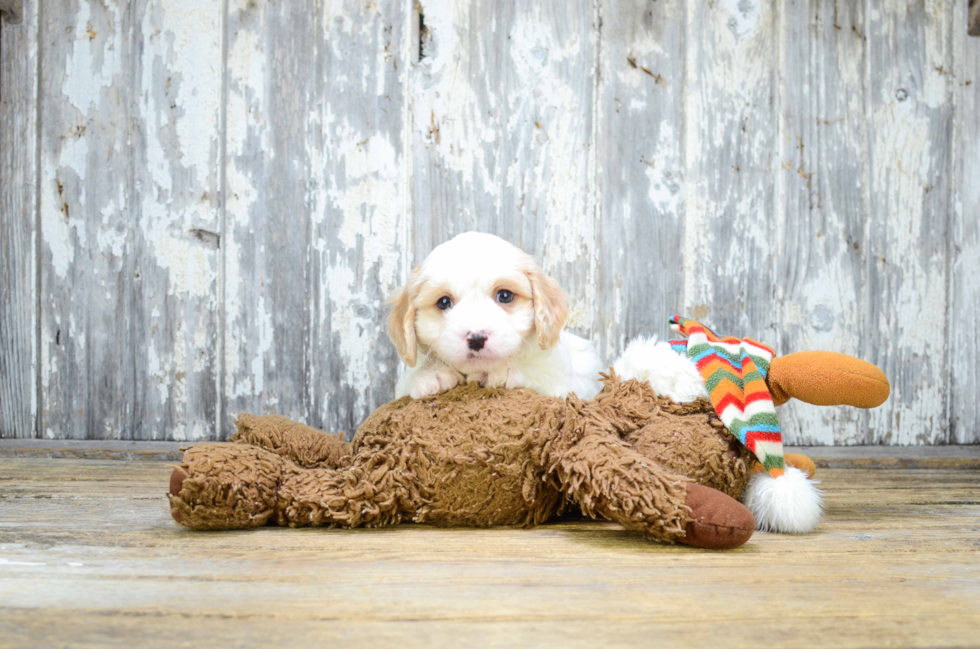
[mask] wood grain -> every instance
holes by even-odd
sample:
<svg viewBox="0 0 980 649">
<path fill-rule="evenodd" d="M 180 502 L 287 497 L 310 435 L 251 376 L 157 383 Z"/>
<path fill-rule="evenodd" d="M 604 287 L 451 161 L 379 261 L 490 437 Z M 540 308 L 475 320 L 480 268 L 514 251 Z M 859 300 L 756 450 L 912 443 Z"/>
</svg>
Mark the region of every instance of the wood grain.
<svg viewBox="0 0 980 649">
<path fill-rule="evenodd" d="M 405 268 L 411 222 L 405 194 L 408 186 L 402 160 L 407 105 L 403 90 L 410 52 L 404 37 L 409 26 L 404 3 L 327 2 L 319 5 L 282 4 L 231 3 L 229 17 L 227 202 L 225 264 L 225 353 L 222 436 L 231 432 L 231 416 L 242 410 L 283 413 L 321 428 L 353 430 L 364 417 L 393 394 L 398 359 L 383 330 L 383 301 L 407 276 Z"/>
<path fill-rule="evenodd" d="M 191 0 L 142 0 L 131 5 L 135 14 L 133 39 L 140 58 L 134 65 L 134 186 L 139 193 L 132 208 L 139 226 L 135 234 L 133 302 L 134 361 L 135 365 L 134 428 L 125 438 L 195 440 L 214 438 L 218 373 L 218 276 L 220 237 L 220 120 L 222 72 L 222 12 L 220 3 L 200 4 Z"/>
<path fill-rule="evenodd" d="M 24 5 L 24 0 L 0 0 L 0 17 L 9 24 L 20 24 L 23 19 Z"/>
<path fill-rule="evenodd" d="M 954 72 L 952 81 L 955 113 L 952 139 L 951 172 L 952 202 L 950 211 L 949 254 L 950 273 L 949 322 L 949 366 L 950 440 L 959 443 L 980 443 L 980 404 L 975 397 L 980 391 L 980 277 L 980 265 L 980 39 L 968 37 L 957 28 L 952 35 L 954 50 Z M 980 17 L 980 5 L 976 5 L 974 14 Z M 956 6 L 958 11 L 963 8 L 960 1 Z"/>
<path fill-rule="evenodd" d="M 224 248 L 224 380 L 222 437 L 231 432 L 230 418 L 240 411 L 281 412 L 302 421 L 311 421 L 309 382 L 313 365 L 311 297 L 316 285 L 311 262 L 313 246 L 310 209 L 305 195 L 311 180 L 311 154 L 306 143 L 312 129 L 310 116 L 316 113 L 319 97 L 312 94 L 316 74 L 318 17 L 309 3 L 258 3 L 242 0 L 230 2 L 226 31 L 228 36 L 227 153 L 224 162 L 227 176 Z"/>
<path fill-rule="evenodd" d="M 46 1 L 39 36 L 42 73 L 40 127 L 41 176 L 38 180 L 40 215 L 41 310 L 40 321 L 42 407 L 40 427 L 41 436 L 65 438 L 119 438 L 132 435 L 135 427 L 136 368 L 134 335 L 137 228 L 133 210 L 137 202 L 133 181 L 134 153 L 130 141 L 134 91 L 132 74 L 138 57 L 133 49 L 134 14 L 118 3 Z"/>
<path fill-rule="evenodd" d="M 823 0 L 786 2 L 781 13 L 781 69 L 797 71 L 780 77 L 779 165 L 776 170 L 777 191 L 776 227 L 773 236 L 776 272 L 775 303 L 778 307 L 777 351 L 832 350 L 860 356 L 869 349 L 866 312 L 875 299 L 866 288 L 864 269 L 867 262 L 867 225 L 870 213 L 870 182 L 867 78 L 868 52 L 868 22 L 863 4 Z M 780 410 L 780 421 L 789 438 L 800 444 L 853 444 L 868 441 L 869 413 L 851 408 L 821 408 L 793 401 Z"/>
<path fill-rule="evenodd" d="M 685 270 L 684 306 L 689 317 L 703 320 L 721 332 L 752 332 L 758 339 L 772 338 L 778 328 L 771 310 L 774 282 L 771 250 L 775 199 L 772 177 L 776 168 L 777 128 L 776 96 L 777 92 L 778 7 L 772 3 L 730 2 L 688 4 L 685 61 L 686 88 L 684 124 L 686 183 L 684 266 Z"/>
<path fill-rule="evenodd" d="M 973 533 L 980 505 L 976 470 L 824 470 L 821 476 L 827 499 L 827 516 L 814 535 L 794 536 L 757 533 L 744 548 L 727 553 L 653 544 L 613 524 L 575 520 L 531 529 L 441 529 L 411 525 L 375 530 L 265 529 L 242 532 L 200 533 L 180 528 L 170 520 L 162 494 L 170 469 L 159 463 L 20 459 L 7 462 L 0 490 L 5 522 L 0 529 L 0 628 L 5 645 L 129 646 L 147 637 L 160 646 L 340 641 L 355 646 L 394 640 L 405 646 L 458 646 L 461 641 L 493 646 L 506 644 L 635 645 L 653 637 L 666 646 L 715 646 L 722 635 L 729 643 L 759 642 L 761 631 L 780 619 L 780 644 L 815 646 L 972 646 L 980 619 L 980 556 Z"/>
<path fill-rule="evenodd" d="M 36 341 L 37 328 L 36 221 L 37 123 L 37 5 L 31 0 L 23 6 L 22 21 L 16 25 L 8 24 L 6 13 L 0 23 L 0 179 L 0 273 L 4 277 L 0 282 L 0 437 L 34 437 L 36 433 L 37 392 Z"/>
<path fill-rule="evenodd" d="M 17 279 L 0 287 L 0 436 L 106 439 L 212 439 L 226 436 L 237 411 L 281 412 L 317 426 L 349 432 L 391 393 L 401 366 L 383 330 L 384 300 L 434 245 L 473 228 L 500 234 L 535 255 L 571 297 L 570 329 L 594 338 L 609 362 L 634 335 L 667 335 L 664 318 L 681 311 L 727 333 L 756 336 L 784 352 L 822 348 L 852 353 L 881 365 L 894 383 L 890 402 L 873 413 L 792 405 L 782 410 L 787 442 L 812 444 L 936 444 L 980 441 L 977 313 L 980 308 L 980 188 L 978 41 L 962 29 L 970 1 L 845 3 L 838 0 L 549 2 L 466 0 L 260 3 L 238 0 L 201 7 L 186 0 L 52 0 L 39 21 L 28 1 L 23 25 L 4 25 L 0 37 L 0 166 L 0 271 Z"/>
<path fill-rule="evenodd" d="M 44 398 L 42 425 L 44 436 L 78 438 L 198 439 L 210 436 L 214 421 L 217 245 L 218 126 L 221 68 L 220 7 L 198 12 L 192 2 L 82 3 L 52 3 L 42 25 L 42 177 L 39 182 L 42 247 L 41 381 Z"/>
<path fill-rule="evenodd" d="M 595 227 L 593 111 L 596 56 L 595 10 L 590 1 L 522 3 L 481 0 L 464 3 L 422 0 L 421 5 L 425 27 L 422 58 L 414 71 L 412 101 L 414 168 L 414 261 L 421 261 L 435 245 L 464 231 L 477 230 L 496 233 L 535 256 L 544 269 L 558 279 L 571 298 L 569 329 L 591 336 L 595 295 Z"/>
<path fill-rule="evenodd" d="M 308 144 L 313 151 L 313 180 L 308 191 L 313 235 L 312 266 L 313 287 L 312 374 L 307 380 L 314 423 L 327 430 L 353 432 L 372 411 L 393 398 L 400 360 L 386 333 L 386 299 L 406 280 L 411 256 L 410 152 L 407 80 L 412 59 L 411 6 L 407 2 L 365 3 L 350 0 L 326 3 L 316 38 L 320 43 L 315 79 L 320 99 L 312 119 Z"/>
<path fill-rule="evenodd" d="M 942 443 L 948 440 L 946 392 L 948 365 L 947 347 L 948 233 L 950 206 L 949 167 L 952 129 L 951 26 L 945 12 L 932 11 L 920 4 L 886 3 L 878 10 L 871 13 L 866 36 L 869 40 L 867 126 L 869 134 L 870 212 L 864 239 L 865 287 L 871 297 L 863 306 L 866 331 L 860 351 L 863 357 L 881 366 L 892 383 L 892 396 L 884 406 L 871 412 L 865 440 L 883 444 Z"/>
<path fill-rule="evenodd" d="M 597 189 L 599 196 L 598 240 L 594 338 L 600 345 L 602 357 L 613 359 L 631 337 L 643 334 L 664 336 L 667 318 L 684 310 L 684 285 L 685 187 L 688 179 L 684 156 L 685 134 L 684 108 L 686 83 L 684 60 L 687 47 L 685 2 L 628 2 L 600 3 L 600 57 L 597 105 Z"/>
</svg>

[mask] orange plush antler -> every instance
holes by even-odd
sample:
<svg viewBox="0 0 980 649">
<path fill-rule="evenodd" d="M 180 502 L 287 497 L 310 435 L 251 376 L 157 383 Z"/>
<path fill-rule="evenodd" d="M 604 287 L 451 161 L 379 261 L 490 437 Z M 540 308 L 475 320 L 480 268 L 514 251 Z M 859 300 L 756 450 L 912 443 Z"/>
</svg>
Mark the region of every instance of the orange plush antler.
<svg viewBox="0 0 980 649">
<path fill-rule="evenodd" d="M 775 406 L 782 405 L 793 398 L 818 406 L 847 405 L 862 408 L 872 408 L 881 405 L 890 395 L 890 384 L 884 373 L 875 365 L 845 354 L 821 351 L 808 351 L 773 358 L 766 380 Z M 815 465 L 811 459 L 801 454 L 786 453 L 785 458 L 786 465 L 797 467 L 811 478 L 815 473 Z M 764 472 L 761 464 L 756 463 L 752 472 Z"/>
<path fill-rule="evenodd" d="M 870 363 L 845 354 L 821 351 L 811 351 L 794 353 L 774 358 L 771 363 L 766 380 L 775 405 L 782 405 L 792 398 L 819 406 L 848 405 L 860 408 L 872 408 L 881 405 L 890 395 L 890 384 L 882 370 Z"/>
</svg>

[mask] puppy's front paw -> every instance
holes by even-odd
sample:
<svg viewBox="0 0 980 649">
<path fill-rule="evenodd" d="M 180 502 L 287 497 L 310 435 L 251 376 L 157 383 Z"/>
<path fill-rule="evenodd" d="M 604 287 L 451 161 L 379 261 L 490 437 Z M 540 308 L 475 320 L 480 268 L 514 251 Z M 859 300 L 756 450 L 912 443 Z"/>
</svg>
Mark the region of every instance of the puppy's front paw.
<svg viewBox="0 0 980 649">
<path fill-rule="evenodd" d="M 526 383 L 525 376 L 518 370 L 511 368 L 505 368 L 503 369 L 490 371 L 481 382 L 485 387 L 502 387 L 510 389 L 525 387 Z"/>
<path fill-rule="evenodd" d="M 441 369 L 426 370 L 418 373 L 412 381 L 408 394 L 414 399 L 420 399 L 457 386 L 464 382 L 464 376 L 453 369 L 446 367 Z"/>
</svg>

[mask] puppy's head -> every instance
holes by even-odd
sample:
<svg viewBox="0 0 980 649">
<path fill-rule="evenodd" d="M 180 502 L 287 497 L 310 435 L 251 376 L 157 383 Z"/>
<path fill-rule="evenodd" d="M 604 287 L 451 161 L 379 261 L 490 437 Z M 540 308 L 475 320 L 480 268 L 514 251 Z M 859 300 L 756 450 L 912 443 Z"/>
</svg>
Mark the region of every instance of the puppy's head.
<svg viewBox="0 0 980 649">
<path fill-rule="evenodd" d="M 389 302 L 393 307 L 389 315 L 388 332 L 402 359 L 410 366 L 416 365 L 419 348 L 465 373 L 489 369 L 507 362 L 530 343 L 547 350 L 557 344 L 568 314 L 562 290 L 554 279 L 544 274 L 529 255 L 496 236 L 472 232 L 460 235 L 436 248 L 413 272 L 407 285 L 398 289 Z"/>
</svg>

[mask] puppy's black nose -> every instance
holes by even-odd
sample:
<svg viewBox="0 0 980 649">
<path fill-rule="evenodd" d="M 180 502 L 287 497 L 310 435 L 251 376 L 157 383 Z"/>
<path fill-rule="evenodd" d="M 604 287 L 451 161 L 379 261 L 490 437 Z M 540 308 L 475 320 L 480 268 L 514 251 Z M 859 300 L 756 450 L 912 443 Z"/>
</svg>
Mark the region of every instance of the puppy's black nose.
<svg viewBox="0 0 980 649">
<path fill-rule="evenodd" d="M 468 334 L 467 339 L 468 347 L 474 351 L 478 351 L 482 349 L 488 337 L 484 332 L 477 332 Z"/>
</svg>

